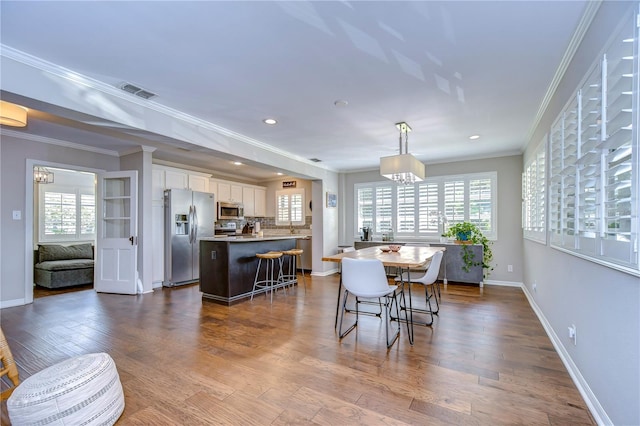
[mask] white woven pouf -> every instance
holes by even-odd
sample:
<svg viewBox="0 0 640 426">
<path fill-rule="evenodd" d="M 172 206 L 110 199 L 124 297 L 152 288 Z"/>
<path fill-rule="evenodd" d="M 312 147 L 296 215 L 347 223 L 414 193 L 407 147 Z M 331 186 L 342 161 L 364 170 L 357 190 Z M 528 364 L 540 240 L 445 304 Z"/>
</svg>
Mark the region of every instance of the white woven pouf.
<svg viewBox="0 0 640 426">
<path fill-rule="evenodd" d="M 75 357 L 61 362 L 45 369 L 29 377 L 20 384 L 7 401 L 8 414 L 13 425 L 92 425 L 96 424 L 113 425 L 124 411 L 124 396 L 118 373 L 113 359 L 107 353 L 95 353 Z"/>
</svg>

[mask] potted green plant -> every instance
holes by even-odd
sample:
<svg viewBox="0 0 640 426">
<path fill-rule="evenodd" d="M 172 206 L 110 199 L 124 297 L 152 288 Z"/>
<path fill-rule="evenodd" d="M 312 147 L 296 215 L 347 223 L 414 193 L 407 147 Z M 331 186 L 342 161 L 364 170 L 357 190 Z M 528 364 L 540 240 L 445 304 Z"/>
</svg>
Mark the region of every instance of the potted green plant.
<svg viewBox="0 0 640 426">
<path fill-rule="evenodd" d="M 491 247 L 492 242 L 485 237 L 480 229 L 474 223 L 464 221 L 451 225 L 442 236 L 449 238 L 453 238 L 461 244 L 464 244 L 461 253 L 464 264 L 462 268 L 465 272 L 469 272 L 472 266 L 482 266 L 484 278 L 487 278 L 490 272 L 494 269 L 490 264 L 493 258 Z M 483 260 L 476 260 L 473 251 L 466 244 L 477 244 L 483 246 Z"/>
</svg>

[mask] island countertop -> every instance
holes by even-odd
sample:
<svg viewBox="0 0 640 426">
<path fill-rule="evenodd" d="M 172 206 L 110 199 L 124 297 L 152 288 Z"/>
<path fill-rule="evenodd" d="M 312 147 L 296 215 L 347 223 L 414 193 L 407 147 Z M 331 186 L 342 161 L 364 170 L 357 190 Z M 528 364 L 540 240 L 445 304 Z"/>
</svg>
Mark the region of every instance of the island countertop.
<svg viewBox="0 0 640 426">
<path fill-rule="evenodd" d="M 242 243 L 247 242 L 272 241 L 284 240 L 291 239 L 306 239 L 311 238 L 307 235 L 296 234 L 286 235 L 279 235 L 265 236 L 261 237 L 248 234 L 237 234 L 239 235 L 226 236 L 222 236 L 201 238 L 200 240 L 204 241 L 227 242 L 238 242 Z"/>
</svg>

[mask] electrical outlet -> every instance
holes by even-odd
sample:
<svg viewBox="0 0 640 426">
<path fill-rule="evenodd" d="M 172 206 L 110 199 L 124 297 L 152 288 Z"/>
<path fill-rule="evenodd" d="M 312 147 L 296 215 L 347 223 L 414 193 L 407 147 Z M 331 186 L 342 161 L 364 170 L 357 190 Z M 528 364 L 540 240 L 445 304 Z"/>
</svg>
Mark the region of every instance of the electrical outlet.
<svg viewBox="0 0 640 426">
<path fill-rule="evenodd" d="M 573 323 L 572 325 L 568 327 L 568 334 L 569 338 L 573 341 L 574 345 L 577 345 L 577 330 L 575 325 Z"/>
<path fill-rule="evenodd" d="M 513 272 L 513 265 L 507 265 L 507 271 L 509 272 Z"/>
<path fill-rule="evenodd" d="M 534 292 L 537 292 L 537 284 L 535 280 L 532 285 L 532 288 Z"/>
<path fill-rule="evenodd" d="M 12 212 L 12 216 L 13 220 L 21 220 L 21 211 L 19 210 L 15 210 Z"/>
</svg>

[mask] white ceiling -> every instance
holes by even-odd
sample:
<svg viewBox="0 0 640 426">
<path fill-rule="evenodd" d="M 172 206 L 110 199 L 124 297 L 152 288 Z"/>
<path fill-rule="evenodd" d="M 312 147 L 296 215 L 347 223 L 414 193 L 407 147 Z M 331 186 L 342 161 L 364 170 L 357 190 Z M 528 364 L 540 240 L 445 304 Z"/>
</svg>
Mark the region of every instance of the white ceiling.
<svg viewBox="0 0 640 426">
<path fill-rule="evenodd" d="M 520 153 L 527 142 L 539 109 L 584 12 L 586 1 L 485 1 L 363 2 L 359 1 L 235 2 L 202 1 L 190 2 L 39 2 L 1 1 L 1 44 L 115 87 L 127 81 L 159 95 L 152 101 L 304 158 L 319 158 L 324 166 L 337 171 L 375 169 L 381 156 L 394 154 L 399 147 L 395 122 L 406 121 L 414 129 L 409 138 L 409 151 L 426 164 L 465 158 L 478 158 Z M 84 116 L 60 118 L 54 112 L 34 112 L 24 131 L 121 152 L 139 144 L 158 146 L 154 158 L 261 179 L 273 176 L 274 167 L 264 170 L 229 166 L 229 158 L 215 159 L 194 145 Z M 5 98 L 17 97 L 36 111 L 39 105 L 22 94 L 2 92 Z M 270 127 L 261 122 L 266 117 L 277 118 L 278 124 Z M 349 101 L 347 106 L 334 106 L 336 99 Z M 482 136 L 477 142 L 468 140 L 474 133 Z"/>
</svg>

